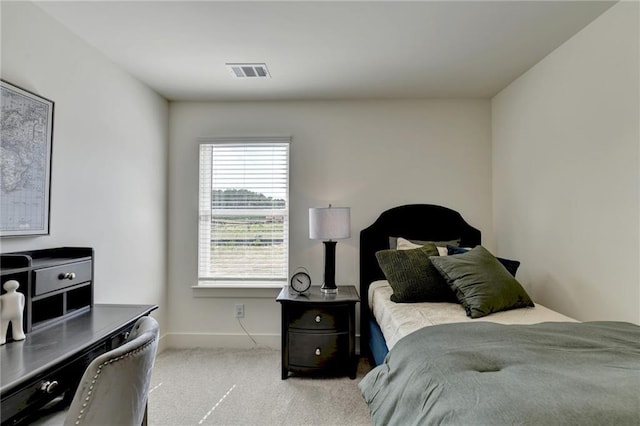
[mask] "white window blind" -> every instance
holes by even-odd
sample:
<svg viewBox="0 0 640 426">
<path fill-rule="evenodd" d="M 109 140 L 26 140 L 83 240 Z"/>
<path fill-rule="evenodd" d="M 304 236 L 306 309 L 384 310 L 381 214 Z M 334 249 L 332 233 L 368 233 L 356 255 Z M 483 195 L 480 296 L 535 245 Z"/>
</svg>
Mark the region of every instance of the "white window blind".
<svg viewBox="0 0 640 426">
<path fill-rule="evenodd" d="M 288 272 L 289 213 L 289 138 L 239 138 L 230 140 L 215 139 L 200 145 L 199 204 L 199 281 L 237 282 L 237 284 L 286 280 Z"/>
</svg>

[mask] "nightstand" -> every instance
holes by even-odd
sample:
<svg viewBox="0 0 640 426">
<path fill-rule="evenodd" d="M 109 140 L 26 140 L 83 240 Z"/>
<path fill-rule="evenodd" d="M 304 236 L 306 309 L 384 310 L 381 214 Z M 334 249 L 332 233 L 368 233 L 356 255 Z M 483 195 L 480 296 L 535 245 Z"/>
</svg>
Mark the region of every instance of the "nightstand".
<svg viewBox="0 0 640 426">
<path fill-rule="evenodd" d="M 290 372 L 312 374 L 328 374 L 333 375 L 348 374 L 352 380 L 356 377 L 357 359 L 355 355 L 355 304 L 360 301 L 355 286 L 338 286 L 338 294 L 325 294 L 320 292 L 320 287 L 312 286 L 308 295 L 290 294 L 288 287 L 283 288 L 276 300 L 281 303 L 282 313 L 281 321 L 282 325 L 281 337 L 282 345 L 282 380 L 286 379 Z"/>
</svg>

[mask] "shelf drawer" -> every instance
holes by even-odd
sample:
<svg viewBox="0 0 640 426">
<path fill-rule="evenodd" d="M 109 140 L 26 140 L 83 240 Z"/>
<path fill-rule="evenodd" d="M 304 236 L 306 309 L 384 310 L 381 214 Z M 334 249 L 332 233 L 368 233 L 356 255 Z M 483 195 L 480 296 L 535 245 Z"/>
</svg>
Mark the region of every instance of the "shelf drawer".
<svg viewBox="0 0 640 426">
<path fill-rule="evenodd" d="M 92 280 L 92 260 L 86 261 L 71 263 L 53 267 L 39 269 L 34 271 L 35 280 L 34 285 L 34 296 L 36 296 L 85 282 Z"/>
<path fill-rule="evenodd" d="M 348 333 L 319 334 L 318 333 L 308 334 L 303 333 L 289 332 L 289 365 L 310 368 L 320 368 L 337 367 L 348 360 L 349 354 L 349 337 Z"/>
<path fill-rule="evenodd" d="M 317 330 L 343 332 L 349 331 L 349 309 L 348 304 L 328 307 L 316 307 L 312 308 L 304 307 L 290 307 L 288 311 L 288 320 L 289 328 L 308 330 Z"/>
</svg>

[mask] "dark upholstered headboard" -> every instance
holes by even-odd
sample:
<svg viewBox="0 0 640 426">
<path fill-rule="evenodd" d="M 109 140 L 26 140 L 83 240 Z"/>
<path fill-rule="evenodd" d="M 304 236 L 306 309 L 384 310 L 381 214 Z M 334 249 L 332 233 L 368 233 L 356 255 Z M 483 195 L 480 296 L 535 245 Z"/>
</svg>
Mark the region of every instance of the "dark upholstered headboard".
<svg viewBox="0 0 640 426">
<path fill-rule="evenodd" d="M 423 204 L 413 204 L 396 207 L 383 212 L 373 224 L 360 232 L 360 287 L 361 309 L 360 324 L 361 342 L 360 346 L 362 355 L 368 350 L 368 342 L 370 310 L 368 304 L 368 292 L 369 286 L 373 281 L 386 279 L 377 262 L 375 253 L 380 250 L 389 249 L 389 237 L 401 237 L 412 240 L 429 241 L 447 241 L 460 239 L 460 246 L 472 247 L 481 243 L 481 232 L 467 223 L 458 212 L 442 206 Z"/>
</svg>

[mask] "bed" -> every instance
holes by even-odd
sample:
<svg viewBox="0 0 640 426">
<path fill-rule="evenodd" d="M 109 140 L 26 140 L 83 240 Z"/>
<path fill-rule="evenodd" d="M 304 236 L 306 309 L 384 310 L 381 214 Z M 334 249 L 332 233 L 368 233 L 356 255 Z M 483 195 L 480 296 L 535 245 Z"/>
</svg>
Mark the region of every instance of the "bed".
<svg viewBox="0 0 640 426">
<path fill-rule="evenodd" d="M 507 259 L 496 259 L 481 246 L 481 232 L 466 222 L 458 212 L 441 206 L 421 204 L 394 207 L 382 213 L 374 223 L 360 233 L 361 351 L 377 366 L 358 383 L 375 425 L 498 424 L 640 424 L 640 327 L 634 324 L 608 321 L 581 323 L 529 300 L 523 301 L 518 293 L 518 305 L 478 314 L 472 302 L 464 298 L 472 286 L 464 287 L 466 272 L 456 275 L 458 266 L 467 267 L 472 256 L 491 256 L 491 263 L 481 263 L 482 268 L 502 268 L 499 273 L 515 281 L 517 266 L 511 271 Z M 445 296 L 439 300 L 413 300 L 409 303 L 399 303 L 388 300 L 403 295 L 387 278 L 400 268 L 397 261 L 391 270 L 385 257 L 407 259 L 408 254 L 397 254 L 391 246 L 408 241 L 415 245 L 406 252 L 424 258 L 428 241 L 447 247 L 457 255 L 442 257 L 442 246 L 428 257 L 459 300 L 450 300 Z"/>
<path fill-rule="evenodd" d="M 466 222 L 458 212 L 445 207 L 427 204 L 412 204 L 392 208 L 382 213 L 372 225 L 361 231 L 360 236 L 360 294 L 362 301 L 360 305 L 360 318 L 361 352 L 369 356 L 370 360 L 376 365 L 380 363 L 388 351 L 387 346 L 379 326 L 372 316 L 370 305 L 364 302 L 368 300 L 369 288 L 373 283 L 386 280 L 384 273 L 381 269 L 376 258 L 376 252 L 390 248 L 390 237 L 403 237 L 411 240 L 426 241 L 442 241 L 459 240 L 462 247 L 481 244 L 481 232 Z"/>
</svg>

